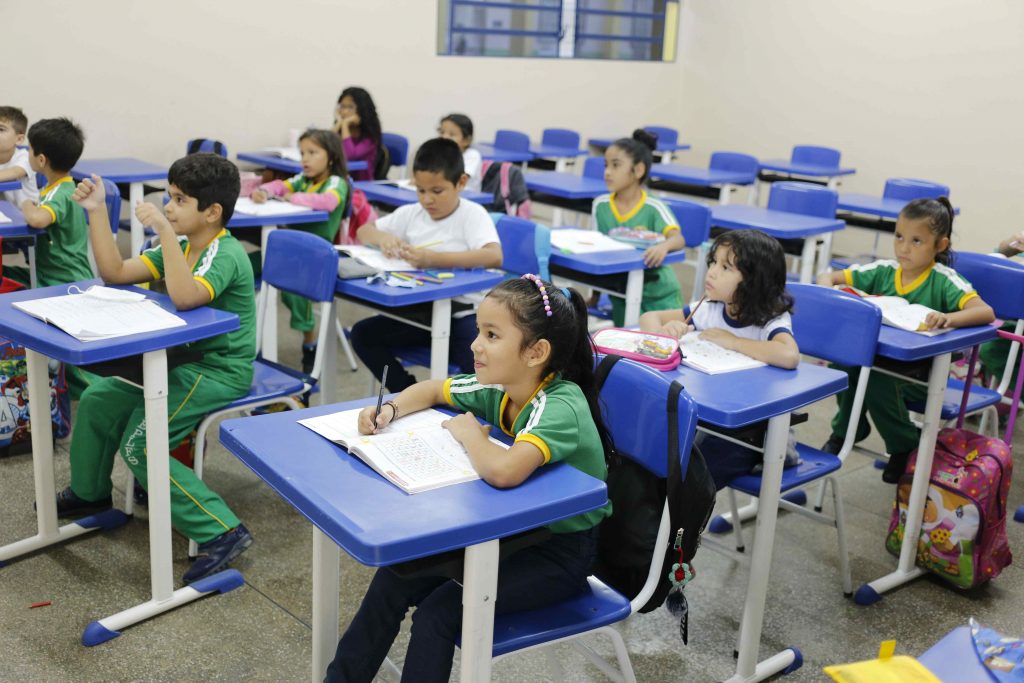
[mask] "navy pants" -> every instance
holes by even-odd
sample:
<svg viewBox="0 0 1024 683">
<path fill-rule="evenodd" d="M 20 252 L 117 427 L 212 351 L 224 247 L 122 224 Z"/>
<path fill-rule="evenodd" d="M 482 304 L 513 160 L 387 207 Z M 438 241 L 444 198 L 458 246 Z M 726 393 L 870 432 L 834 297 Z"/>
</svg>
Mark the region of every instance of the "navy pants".
<svg viewBox="0 0 1024 683">
<path fill-rule="evenodd" d="M 325 683 L 371 682 L 386 656 L 409 609 L 416 606 L 412 619 L 411 636 L 403 667 L 402 682 L 445 683 L 449 680 L 456 641 L 461 634 L 462 616 L 462 586 L 453 580 L 442 577 L 401 578 L 385 567 L 377 571 L 353 620 L 339 642 L 335 657 L 327 671 Z M 497 614 L 540 608 L 584 592 L 596 553 L 597 532 L 595 528 L 586 531 L 554 535 L 546 541 L 523 549 L 500 562 L 495 609 Z"/>
</svg>

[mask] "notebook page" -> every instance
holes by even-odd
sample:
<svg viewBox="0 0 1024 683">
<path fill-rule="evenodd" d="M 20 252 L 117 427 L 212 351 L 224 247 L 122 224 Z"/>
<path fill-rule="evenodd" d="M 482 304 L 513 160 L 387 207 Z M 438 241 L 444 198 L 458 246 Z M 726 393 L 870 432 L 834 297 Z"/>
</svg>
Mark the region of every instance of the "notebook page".
<svg viewBox="0 0 1024 683">
<path fill-rule="evenodd" d="M 341 252 L 349 255 L 366 265 L 379 271 L 414 271 L 418 269 L 404 259 L 387 257 L 382 251 L 363 245 L 340 245 L 336 248 Z"/>
<path fill-rule="evenodd" d="M 92 341 L 161 330 L 187 325 L 183 319 L 161 308 L 154 301 L 109 301 L 79 294 L 61 296 L 13 303 L 14 307 L 54 325 L 82 341 Z"/>
<path fill-rule="evenodd" d="M 261 204 L 254 202 L 249 197 L 242 197 L 237 200 L 235 206 L 235 212 L 251 215 L 266 216 L 288 215 L 313 211 L 310 208 L 286 202 L 271 200 Z"/>
<path fill-rule="evenodd" d="M 263 150 L 284 159 L 295 161 L 301 161 L 301 153 L 298 148 L 288 147 L 268 147 Z"/>
<path fill-rule="evenodd" d="M 919 304 L 911 304 L 901 297 L 885 296 L 867 297 L 865 299 L 882 310 L 884 324 L 928 336 L 934 336 L 948 332 L 952 328 L 943 328 L 928 330 L 925 324 L 925 319 L 934 310 Z"/>
<path fill-rule="evenodd" d="M 761 367 L 767 364 L 732 350 L 726 349 L 700 337 L 700 332 L 695 331 L 683 336 L 680 340 L 680 350 L 683 355 L 682 363 L 708 374 L 717 374 Z"/>
<path fill-rule="evenodd" d="M 0 223 L 8 223 L 12 222 L 11 218 L 10 218 L 1 212 L 0 213 Z"/>
<path fill-rule="evenodd" d="M 571 228 L 560 228 L 551 230 L 551 243 L 553 248 L 569 253 L 578 254 L 613 251 L 635 251 L 634 247 L 611 238 L 595 230 L 590 230 Z"/>
</svg>

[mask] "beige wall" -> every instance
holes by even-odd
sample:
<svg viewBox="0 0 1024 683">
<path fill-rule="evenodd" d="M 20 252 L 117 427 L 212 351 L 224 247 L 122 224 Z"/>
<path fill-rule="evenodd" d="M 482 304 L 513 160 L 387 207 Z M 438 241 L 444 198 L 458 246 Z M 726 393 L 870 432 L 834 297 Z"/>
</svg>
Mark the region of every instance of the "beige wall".
<svg viewBox="0 0 1024 683">
<path fill-rule="evenodd" d="M 497 127 L 515 127 L 536 136 L 544 126 L 571 126 L 586 135 L 623 133 L 640 123 L 676 124 L 695 147 L 681 160 L 701 165 L 716 148 L 743 151 L 765 158 L 786 155 L 794 143 L 837 146 L 859 173 L 843 185 L 850 191 L 880 193 L 885 177 L 906 175 L 947 182 L 964 213 L 957 224 L 957 245 L 985 249 L 1005 232 L 1022 227 L 1016 216 L 1024 181 L 1024 138 L 1017 130 L 1024 116 L 1024 5 L 1014 0 L 974 3 L 946 0 L 684 0 L 679 59 L 676 64 L 640 64 L 587 61 L 449 58 L 435 56 L 436 4 L 427 0 L 302 0 L 289 4 L 260 0 L 66 3 L 53 0 L 4 0 L 4 23 L 29 28 L 45 17 L 45 30 L 6 31 L 0 50 L 0 64 L 21 66 L 28 54 L 37 68 L 6 70 L 0 100 L 23 106 L 31 118 L 70 114 L 86 128 L 90 156 L 130 155 L 166 163 L 181 155 L 185 139 L 200 135 L 224 140 L 233 152 L 284 143 L 290 128 L 329 123 L 335 98 L 343 85 L 362 84 L 374 94 L 386 129 L 407 134 L 415 144 L 431 135 L 440 115 L 462 109 L 478 123 L 478 139 L 489 140 Z"/>
</svg>

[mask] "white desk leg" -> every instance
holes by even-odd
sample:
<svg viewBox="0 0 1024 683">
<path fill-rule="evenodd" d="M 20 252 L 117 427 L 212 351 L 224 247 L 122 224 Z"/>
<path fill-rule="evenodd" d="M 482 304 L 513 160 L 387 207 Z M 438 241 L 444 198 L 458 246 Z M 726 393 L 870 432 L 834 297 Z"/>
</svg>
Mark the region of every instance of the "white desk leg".
<svg viewBox="0 0 1024 683">
<path fill-rule="evenodd" d="M 261 286 L 260 295 L 265 298 L 266 314 L 264 318 L 264 325 L 262 331 L 262 357 L 272 362 L 276 362 L 278 357 L 277 309 L 277 292 L 274 288 Z M 270 225 L 261 227 L 261 258 L 264 263 L 267 251 L 267 242 L 269 235 L 277 226 Z"/>
<path fill-rule="evenodd" d="M 855 595 L 855 601 L 862 605 L 872 604 L 881 598 L 882 593 L 908 582 L 923 574 L 923 570 L 915 566 L 915 562 L 923 515 L 928 489 L 938 431 L 941 425 L 941 409 L 952 354 L 946 353 L 933 358 L 928 382 L 927 397 L 914 474 L 908 506 L 903 540 L 897 570 L 862 586 Z"/>
<path fill-rule="evenodd" d="M 432 308 L 430 379 L 445 379 L 448 375 L 448 366 L 451 320 L 451 299 L 442 299 L 434 301 Z"/>
<path fill-rule="evenodd" d="M 732 186 L 728 184 L 725 184 L 721 186 L 719 194 L 719 205 L 729 205 Z"/>
<path fill-rule="evenodd" d="M 804 240 L 801 257 L 799 282 L 803 283 L 814 283 L 814 268 L 817 236 L 807 236 Z"/>
<path fill-rule="evenodd" d="M 325 405 L 337 402 L 337 375 L 338 337 L 336 333 L 337 305 L 334 299 L 328 308 L 328 312 L 320 322 L 320 341 L 324 346 L 321 352 L 322 365 L 320 375 L 320 404 Z"/>
<path fill-rule="evenodd" d="M 312 632 L 313 636 L 312 651 L 312 683 L 319 683 L 323 681 L 327 668 L 335 653 L 339 636 L 339 608 L 340 548 L 314 525 L 313 532 L 312 567 L 313 615 Z"/>
<path fill-rule="evenodd" d="M 36 253 L 35 244 L 33 243 L 28 246 L 29 271 L 30 277 L 30 287 L 34 289 L 38 286 L 36 266 Z"/>
<path fill-rule="evenodd" d="M 461 683 L 481 683 L 490 680 L 493 640 L 493 632 L 496 592 L 498 575 L 499 541 L 497 539 L 466 548 L 464 563 L 461 677 Z"/>
<path fill-rule="evenodd" d="M 625 305 L 624 324 L 626 327 L 638 325 L 641 309 L 644 279 L 644 269 L 630 271 L 628 274 L 625 295 Z"/>
<path fill-rule="evenodd" d="M 696 257 L 693 288 L 690 301 L 698 301 L 704 294 L 704 283 L 707 271 L 707 258 L 711 242 L 708 240 L 696 246 Z"/>
<path fill-rule="evenodd" d="M 757 516 L 755 536 L 746 597 L 740 631 L 740 639 L 736 673 L 728 682 L 733 683 L 762 680 L 790 666 L 795 660 L 795 651 L 786 649 L 758 665 L 757 661 L 765 607 L 780 493 L 780 488 L 787 442 L 790 418 L 789 413 L 770 418 L 765 444 L 764 467 L 760 492 L 760 509 Z"/>
<path fill-rule="evenodd" d="M 143 183 L 140 182 L 130 183 L 129 192 L 130 237 L 131 249 L 130 255 L 133 257 L 139 254 L 144 241 L 144 227 L 135 214 L 135 208 L 139 202 L 143 201 Z M 111 220 L 119 220 L 119 218 L 111 217 Z"/>
<path fill-rule="evenodd" d="M 830 271 L 832 244 L 834 232 L 826 232 L 822 238 L 822 244 L 819 250 L 818 261 L 818 266 L 814 274 Z"/>
</svg>

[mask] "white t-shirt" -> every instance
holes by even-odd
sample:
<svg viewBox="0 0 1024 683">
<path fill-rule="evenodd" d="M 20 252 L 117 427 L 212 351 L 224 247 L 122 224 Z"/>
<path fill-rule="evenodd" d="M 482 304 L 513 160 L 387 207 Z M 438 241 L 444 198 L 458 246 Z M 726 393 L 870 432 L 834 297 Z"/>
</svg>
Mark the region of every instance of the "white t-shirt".
<svg viewBox="0 0 1024 683">
<path fill-rule="evenodd" d="M 466 187 L 467 190 L 479 192 L 481 189 L 482 175 L 481 171 L 482 159 L 480 152 L 470 146 L 463 153 L 464 171 L 469 177 Z"/>
<path fill-rule="evenodd" d="M 428 250 L 443 252 L 459 252 L 479 249 L 490 243 L 501 243 L 493 221 L 485 209 L 480 205 L 465 199 L 460 199 L 456 210 L 442 220 L 434 220 L 419 203 L 402 206 L 393 213 L 380 218 L 375 222 L 378 228 L 403 240 L 412 246 L 429 245 Z M 483 300 L 485 293 L 479 292 L 453 298 L 454 300 L 476 306 Z"/>
<path fill-rule="evenodd" d="M 21 185 L 20 189 L 0 193 L 0 198 L 17 206 L 27 199 L 37 203 L 39 199 L 39 191 L 36 179 L 36 173 L 31 169 L 28 149 L 16 148 L 12 157 L 7 163 L 0 163 L 0 170 L 18 167 L 25 169 L 26 176 L 20 179 Z"/>
<path fill-rule="evenodd" d="M 792 335 L 791 315 L 787 311 L 762 326 L 751 325 L 742 327 L 739 322 L 729 317 L 724 302 L 705 301 L 696 311 L 691 321 L 696 331 L 719 328 L 727 330 L 738 337 L 758 341 L 768 341 L 781 332 Z M 683 312 L 684 318 L 688 316 L 698 302 L 694 301 L 684 307 Z"/>
</svg>

